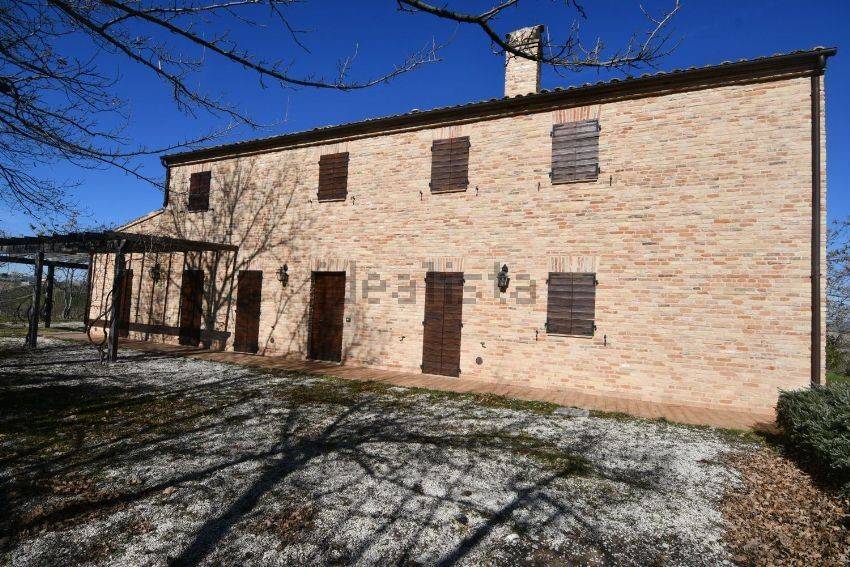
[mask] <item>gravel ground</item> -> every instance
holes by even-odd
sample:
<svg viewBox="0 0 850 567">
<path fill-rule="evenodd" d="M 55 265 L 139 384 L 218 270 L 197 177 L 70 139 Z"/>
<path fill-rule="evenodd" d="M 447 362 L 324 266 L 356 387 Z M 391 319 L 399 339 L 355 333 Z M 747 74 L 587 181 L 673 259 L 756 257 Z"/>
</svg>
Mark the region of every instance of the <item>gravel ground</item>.
<svg viewBox="0 0 850 567">
<path fill-rule="evenodd" d="M 93 348 L 43 337 L 36 356 L 20 351 L 20 339 L 0 339 L 0 523 L 0 565 L 327 565 L 331 564 L 488 565 L 723 565 L 734 559 L 724 541 L 723 497 L 742 482 L 725 457 L 756 449 L 726 433 L 641 420 L 569 416 L 552 413 L 555 406 L 487 397 L 443 393 L 288 374 L 265 373 L 230 365 L 123 350 L 118 364 L 101 366 Z"/>
</svg>

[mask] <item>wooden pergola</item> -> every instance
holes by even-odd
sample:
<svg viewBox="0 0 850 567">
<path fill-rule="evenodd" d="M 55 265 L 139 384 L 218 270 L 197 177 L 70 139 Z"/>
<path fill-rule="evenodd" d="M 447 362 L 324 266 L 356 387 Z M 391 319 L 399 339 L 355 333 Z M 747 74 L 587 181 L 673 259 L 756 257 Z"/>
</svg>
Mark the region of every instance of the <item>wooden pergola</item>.
<svg viewBox="0 0 850 567">
<path fill-rule="evenodd" d="M 17 237 L 0 238 L 0 262 L 33 265 L 35 281 L 26 342 L 26 347 L 35 348 L 37 344 L 43 269 L 47 266 L 47 280 L 45 294 L 45 304 L 52 304 L 53 276 L 55 267 L 87 270 L 86 319 L 91 305 L 91 289 L 93 258 L 96 254 L 115 254 L 110 315 L 108 319 L 108 360 L 117 361 L 118 345 L 118 325 L 117 306 L 121 304 L 123 290 L 119 284 L 125 269 L 125 255 L 138 253 L 237 252 L 239 247 L 235 245 L 118 231 L 103 231 Z M 49 315 L 45 322 L 48 326 Z"/>
</svg>

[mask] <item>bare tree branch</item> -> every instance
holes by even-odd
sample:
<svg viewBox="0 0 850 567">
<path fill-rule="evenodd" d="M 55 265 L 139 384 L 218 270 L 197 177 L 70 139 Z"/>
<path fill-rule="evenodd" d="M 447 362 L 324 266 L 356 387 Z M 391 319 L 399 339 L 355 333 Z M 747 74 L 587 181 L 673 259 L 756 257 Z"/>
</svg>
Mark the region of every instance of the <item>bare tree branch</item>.
<svg viewBox="0 0 850 567">
<path fill-rule="evenodd" d="M 680 9 L 680 0 L 674 0 L 671 9 L 661 17 L 653 17 L 640 7 L 650 25 L 643 41 L 636 41 L 634 37 L 623 46 L 609 55 L 604 56 L 605 43 L 597 37 L 592 47 L 586 47 L 579 38 L 579 25 L 574 23 L 565 39 L 559 42 L 553 40 L 548 36 L 544 42 L 541 56 L 531 53 L 510 42 L 505 34 L 498 33 L 494 27 L 494 23 L 500 14 L 509 8 L 520 6 L 520 0 L 505 0 L 480 13 L 474 14 L 451 9 L 446 4 L 439 6 L 420 0 L 396 0 L 400 10 L 413 13 L 424 13 L 459 23 L 478 27 L 489 39 L 499 53 L 509 53 L 517 57 L 539 61 L 558 70 L 576 71 L 588 68 L 602 69 L 607 68 L 619 70 L 647 65 L 668 54 L 674 48 L 670 44 L 670 36 L 666 31 L 671 21 Z M 564 3 L 572 8 L 582 19 L 587 19 L 587 14 L 582 4 L 575 0 L 570 0 Z"/>
<path fill-rule="evenodd" d="M 319 75 L 295 76 L 283 60 L 268 61 L 239 47 L 225 32 L 240 24 L 256 30 L 284 30 L 300 53 L 310 53 L 302 38 L 306 32 L 291 24 L 285 12 L 296 0 L 24 0 L 0 3 L 0 197 L 8 206 L 34 217 L 71 212 L 77 205 L 67 200 L 74 183 L 60 182 L 43 173 L 59 161 L 85 168 L 115 168 L 158 187 L 160 180 L 142 171 L 139 157 L 196 146 L 212 141 L 241 126 L 260 127 L 250 114 L 201 89 L 194 77 L 214 58 L 256 75 L 261 85 L 276 84 L 282 87 L 351 90 L 371 87 L 438 60 L 436 43 L 432 42 L 375 77 L 351 79 L 353 56 L 341 58 L 334 75 L 328 80 Z M 125 134 L 131 118 L 126 103 L 114 94 L 118 78 L 105 73 L 104 57 L 133 62 L 168 86 L 178 109 L 191 117 L 203 113 L 227 118 L 227 125 L 190 139 L 153 148 L 136 145 Z M 84 46 L 68 56 L 67 39 Z M 182 51 L 199 54 L 186 57 Z"/>
</svg>

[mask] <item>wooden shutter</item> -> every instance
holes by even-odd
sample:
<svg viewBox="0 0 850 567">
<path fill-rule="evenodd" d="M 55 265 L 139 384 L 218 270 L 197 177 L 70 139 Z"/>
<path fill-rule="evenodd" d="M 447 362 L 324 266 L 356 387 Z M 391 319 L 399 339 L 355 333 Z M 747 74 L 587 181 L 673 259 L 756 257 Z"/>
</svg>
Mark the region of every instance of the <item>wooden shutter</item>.
<svg viewBox="0 0 850 567">
<path fill-rule="evenodd" d="M 443 370 L 441 374 L 451 376 L 459 376 L 460 372 L 461 341 L 462 329 L 462 314 L 464 279 L 462 273 L 452 272 L 445 273 L 444 288 L 445 297 L 443 310 L 442 355 L 442 364 Z"/>
<path fill-rule="evenodd" d="M 207 211 L 209 208 L 209 197 L 211 181 L 211 171 L 204 171 L 191 174 L 190 179 L 188 206 L 188 211 Z"/>
<path fill-rule="evenodd" d="M 347 196 L 347 183 L 349 156 L 348 152 L 331 154 L 321 156 L 319 162 L 319 176 L 318 201 L 338 201 L 345 200 Z"/>
<path fill-rule="evenodd" d="M 596 282 L 594 273 L 559 273 L 549 273 L 548 288 L 547 320 L 546 325 L 548 333 L 588 336 L 593 336 L 595 328 L 595 290 Z"/>
<path fill-rule="evenodd" d="M 468 185 L 468 167 L 470 142 L 468 137 L 433 140 L 432 148 L 431 193 L 439 193 L 465 191 Z"/>
<path fill-rule="evenodd" d="M 425 305 L 423 324 L 423 345 L 422 372 L 430 374 L 442 374 L 442 342 L 443 324 L 442 320 L 445 300 L 444 281 L 442 274 L 430 272 L 426 276 Z"/>
<path fill-rule="evenodd" d="M 554 125 L 552 132 L 552 170 L 550 175 L 553 184 L 597 180 L 599 172 L 598 160 L 599 124 L 597 120 L 585 120 L 581 121 Z"/>
</svg>

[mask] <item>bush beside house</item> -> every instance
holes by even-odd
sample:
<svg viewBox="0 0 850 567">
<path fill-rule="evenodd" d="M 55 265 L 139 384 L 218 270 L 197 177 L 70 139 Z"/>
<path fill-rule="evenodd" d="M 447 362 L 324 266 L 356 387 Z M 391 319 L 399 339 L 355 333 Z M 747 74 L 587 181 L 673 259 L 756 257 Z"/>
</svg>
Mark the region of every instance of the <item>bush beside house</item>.
<svg viewBox="0 0 850 567">
<path fill-rule="evenodd" d="M 777 407 L 777 422 L 784 432 L 791 448 L 799 457 L 814 468 L 825 480 L 843 486 L 844 492 L 850 492 L 850 383 L 838 382 L 822 386 L 815 386 L 809 389 L 781 392 Z"/>
<path fill-rule="evenodd" d="M 827 383 L 844 382 L 850 383 L 850 363 L 848 363 L 848 351 L 845 338 L 843 334 L 837 332 L 827 333 L 826 348 L 826 356 L 827 378 Z"/>
</svg>

